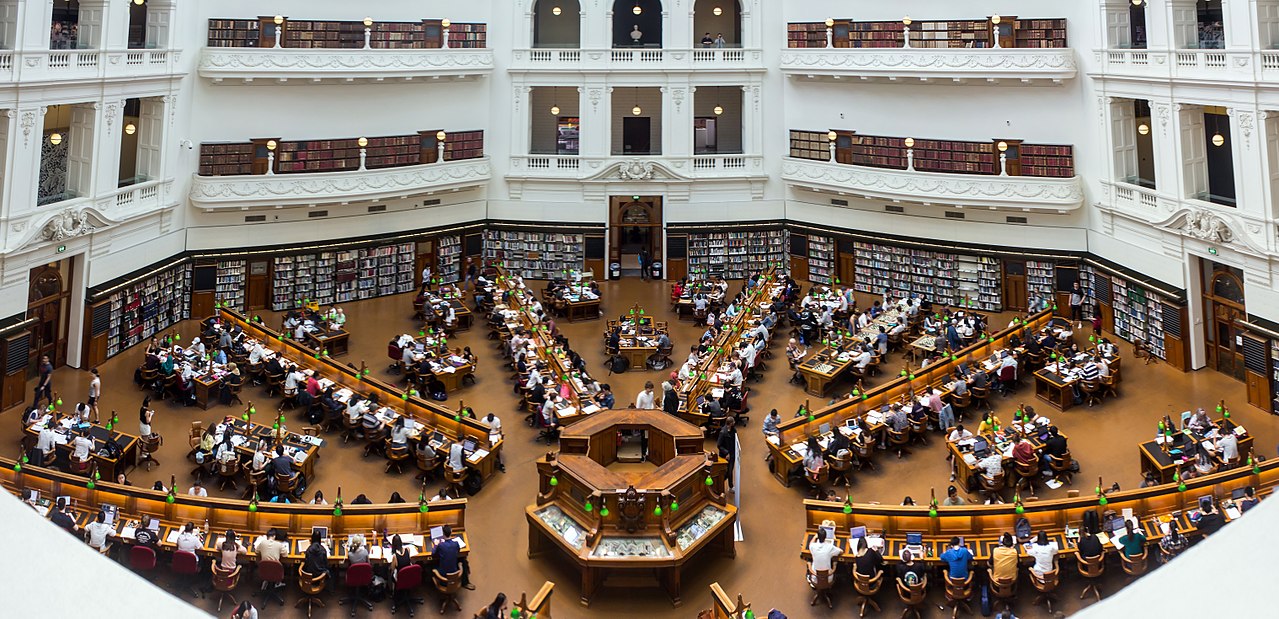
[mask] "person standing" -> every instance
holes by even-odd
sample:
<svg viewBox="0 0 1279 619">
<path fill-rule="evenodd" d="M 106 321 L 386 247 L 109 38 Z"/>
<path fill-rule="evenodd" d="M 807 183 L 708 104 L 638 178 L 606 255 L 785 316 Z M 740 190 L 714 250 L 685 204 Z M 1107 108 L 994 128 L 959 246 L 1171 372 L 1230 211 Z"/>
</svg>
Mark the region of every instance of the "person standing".
<svg viewBox="0 0 1279 619">
<path fill-rule="evenodd" d="M 98 402 L 100 398 L 101 390 L 101 380 L 97 367 L 90 370 L 92 376 L 88 388 L 88 404 L 92 419 L 96 421 L 99 419 Z"/>
<path fill-rule="evenodd" d="M 1085 299 L 1085 295 L 1078 281 L 1075 281 L 1073 285 L 1070 295 L 1069 303 L 1071 308 L 1071 321 L 1077 323 L 1081 323 L 1082 319 L 1082 309 Z"/>
<path fill-rule="evenodd" d="M 638 260 L 641 273 L 641 279 L 646 281 L 648 278 L 648 272 L 649 254 L 647 249 L 642 249 L 638 257 Z"/>
<path fill-rule="evenodd" d="M 53 406 L 52 385 L 52 376 L 53 368 L 48 355 L 42 355 L 38 364 L 39 378 L 35 391 L 35 403 L 38 404 L 42 398 L 46 399 L 49 406 Z"/>
<path fill-rule="evenodd" d="M 466 258 L 464 289 L 474 291 L 477 285 L 479 274 L 479 268 L 474 258 Z"/>
<path fill-rule="evenodd" d="M 421 286 L 424 290 L 428 288 L 430 283 L 432 271 L 428 261 L 424 266 L 421 275 Z"/>
<path fill-rule="evenodd" d="M 726 41 L 722 33 L 717 33 L 717 34 L 714 40 L 714 48 L 721 49 L 726 48 Z"/>
</svg>

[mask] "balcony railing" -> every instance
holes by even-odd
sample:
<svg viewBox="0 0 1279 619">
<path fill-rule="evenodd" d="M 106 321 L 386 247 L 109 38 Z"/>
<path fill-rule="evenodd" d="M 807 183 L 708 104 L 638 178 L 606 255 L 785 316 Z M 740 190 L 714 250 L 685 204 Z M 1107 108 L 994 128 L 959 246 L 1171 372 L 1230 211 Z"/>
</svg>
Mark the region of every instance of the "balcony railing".
<svg viewBox="0 0 1279 619">
<path fill-rule="evenodd" d="M 444 49 L 434 48 L 412 49 L 331 49 L 321 48 L 303 49 L 281 48 L 204 48 L 199 64 L 199 74 L 214 81 L 235 80 L 250 82 L 257 79 L 282 80 L 295 79 L 309 81 L 366 79 L 373 80 L 445 77 L 460 79 L 481 77 L 491 72 L 494 66 L 492 50 L 486 49 Z"/>
<path fill-rule="evenodd" d="M 29 82 L 126 78 L 133 79 L 156 77 L 180 76 L 178 59 L 181 50 L 148 49 L 144 50 L 50 50 L 6 51 L 0 52 L 0 82 Z"/>
<path fill-rule="evenodd" d="M 757 155 L 731 154 L 697 155 L 691 157 L 643 156 L 584 157 L 573 155 L 541 155 L 512 156 L 508 177 L 530 180 L 653 180 L 673 182 L 686 182 L 698 179 L 752 179 L 764 175 L 763 158 Z"/>
<path fill-rule="evenodd" d="M 516 49 L 513 53 L 511 71 L 679 71 L 683 70 L 714 71 L 764 71 L 762 51 L 758 49 L 725 48 L 703 49 L 630 49 Z"/>
<path fill-rule="evenodd" d="M 788 185 L 805 190 L 915 203 L 1047 213 L 1066 213 L 1081 208 L 1084 200 L 1083 187 L 1079 178 L 1053 178 L 956 174 L 880 168 L 787 158 L 783 162 L 783 178 Z"/>
<path fill-rule="evenodd" d="M 190 199 L 194 206 L 207 210 L 269 208 L 316 205 L 402 198 L 444 191 L 452 191 L 486 185 L 491 175 L 490 161 L 485 158 L 369 170 L 262 175 L 210 176 L 193 176 Z"/>
<path fill-rule="evenodd" d="M 782 51 L 781 70 L 790 76 L 817 79 L 857 78 L 862 79 L 911 79 L 939 83 L 952 83 L 970 80 L 1061 83 L 1076 76 L 1077 70 L 1073 49 L 1067 48 L 988 48 L 984 49 L 962 48 L 895 48 L 788 48 Z"/>
<path fill-rule="evenodd" d="M 1256 51 L 1244 50 L 1196 49 L 1164 50 L 1108 49 L 1101 54 L 1102 61 L 1100 71 L 1102 75 L 1163 81 L 1183 80 L 1239 82 L 1279 81 L 1279 51 L 1273 50 Z"/>
</svg>

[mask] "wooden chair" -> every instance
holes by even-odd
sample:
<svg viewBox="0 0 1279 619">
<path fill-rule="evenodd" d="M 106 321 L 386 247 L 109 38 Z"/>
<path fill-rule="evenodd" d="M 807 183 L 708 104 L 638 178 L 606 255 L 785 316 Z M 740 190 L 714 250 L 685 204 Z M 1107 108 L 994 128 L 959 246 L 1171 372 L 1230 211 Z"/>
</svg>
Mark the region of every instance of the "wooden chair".
<svg viewBox="0 0 1279 619">
<path fill-rule="evenodd" d="M 198 450 L 204 431 L 203 421 L 191 421 L 191 427 L 189 433 L 189 441 L 190 451 L 187 456 L 188 460 L 195 461 L 195 454 Z"/>
<path fill-rule="evenodd" d="M 817 570 L 819 571 L 807 573 L 808 582 L 814 593 L 810 601 L 810 606 L 814 606 L 819 598 L 824 599 L 829 608 L 833 608 L 833 604 L 830 592 L 833 585 L 834 575 L 832 570 Z"/>
<path fill-rule="evenodd" d="M 906 606 L 901 616 L 903 619 L 909 614 L 914 613 L 916 619 L 921 619 L 920 607 L 926 602 L 928 578 L 926 574 L 919 581 L 913 585 L 909 585 L 901 579 L 897 579 L 897 590 L 900 600 Z"/>
<path fill-rule="evenodd" d="M 145 461 L 145 469 L 149 472 L 151 464 L 159 465 L 159 461 L 154 456 L 155 452 L 163 445 L 163 437 L 157 434 L 151 434 L 153 435 L 141 437 L 140 442 L 140 463 Z"/>
<path fill-rule="evenodd" d="M 76 458 L 74 454 L 70 454 L 68 457 L 70 468 L 70 472 L 77 475 L 85 476 L 89 475 L 93 458 L 93 454 L 91 453 L 83 460 Z"/>
<path fill-rule="evenodd" d="M 285 389 L 283 392 L 283 398 L 277 408 L 278 413 L 286 409 L 293 410 L 298 404 L 297 400 L 300 389 L 296 388 L 292 390 Z"/>
<path fill-rule="evenodd" d="M 1033 491 L 1037 488 L 1037 481 L 1040 476 L 1040 469 L 1039 462 L 1037 459 L 1027 463 L 1015 463 L 1014 468 L 1016 479 L 1015 487 L 1019 491 L 1026 489 Z"/>
<path fill-rule="evenodd" d="M 968 392 L 971 398 L 973 408 L 978 409 L 983 406 L 988 410 L 993 411 L 993 407 L 989 402 L 989 387 L 971 387 Z"/>
<path fill-rule="evenodd" d="M 869 577 L 859 573 L 855 570 L 853 571 L 854 581 L 854 589 L 858 594 L 858 598 L 856 602 L 859 606 L 859 617 L 864 617 L 867 605 L 871 606 L 876 612 L 880 612 L 880 608 L 874 598 L 881 588 L 883 583 L 884 573 L 882 570 L 873 577 Z"/>
<path fill-rule="evenodd" d="M 1002 492 L 1006 484 L 1006 478 L 1003 472 L 992 478 L 980 473 L 976 474 L 982 493 L 986 496 L 987 500 L 994 502 L 1003 503 Z"/>
<path fill-rule="evenodd" d="M 289 475 L 285 475 L 276 473 L 275 478 L 276 492 L 280 494 L 297 498 L 297 493 L 299 485 L 300 474 L 296 473 Z"/>
<path fill-rule="evenodd" d="M 326 607 L 322 597 L 327 587 L 329 572 L 314 576 L 304 571 L 302 565 L 299 565 L 297 583 L 301 596 L 295 604 L 295 608 L 302 607 L 305 603 L 308 619 L 311 615 L 314 606 Z"/>
<path fill-rule="evenodd" d="M 392 443 L 387 438 L 386 453 L 387 464 L 384 472 L 389 473 L 393 466 L 398 473 L 402 473 L 404 464 L 409 460 L 412 454 L 407 444 L 396 445 Z"/>
<path fill-rule="evenodd" d="M 228 384 L 231 403 L 243 405 L 243 402 L 240 397 L 242 387 L 242 383 Z"/>
<path fill-rule="evenodd" d="M 927 419 L 909 420 L 909 438 L 911 443 L 917 443 L 928 446 L 927 431 Z"/>
<path fill-rule="evenodd" d="M 832 484 L 840 483 L 847 487 L 851 486 L 852 472 L 853 465 L 851 453 L 840 457 L 836 456 L 828 457 L 827 461 L 829 472 L 828 478 Z"/>
<path fill-rule="evenodd" d="M 1118 399 L 1119 395 L 1117 388 L 1118 384 L 1118 370 L 1114 370 L 1111 374 L 1101 378 L 1100 383 L 1100 389 L 1103 397 L 1107 396 Z"/>
<path fill-rule="evenodd" d="M 824 486 L 829 480 L 829 467 L 824 466 L 815 473 L 805 468 L 805 479 L 810 487 L 811 496 L 819 500 L 826 498 L 826 492 Z"/>
<path fill-rule="evenodd" d="M 1078 550 L 1076 548 L 1077 564 L 1077 569 L 1080 576 L 1087 580 L 1087 584 L 1080 594 L 1080 600 L 1090 592 L 1094 595 L 1097 601 L 1100 601 L 1101 597 L 1098 585 L 1098 580 L 1103 577 L 1105 569 L 1104 553 L 1093 558 L 1086 558 L 1078 554 Z"/>
<path fill-rule="evenodd" d="M 961 395 L 950 395 L 949 400 L 953 411 L 957 419 L 963 418 L 965 412 L 972 406 L 972 397 L 970 392 L 966 391 Z"/>
<path fill-rule="evenodd" d="M 1050 615 L 1053 611 L 1053 603 L 1057 601 L 1053 594 L 1058 585 L 1059 571 L 1055 567 L 1052 571 L 1046 572 L 1041 575 L 1032 570 L 1030 573 L 1030 581 L 1038 594 L 1032 605 L 1045 604 Z"/>
<path fill-rule="evenodd" d="M 143 368 L 140 373 L 140 379 L 139 390 L 144 390 L 154 386 L 159 377 L 159 371 L 155 369 L 147 369 Z"/>
<path fill-rule="evenodd" d="M 1006 579 L 990 578 L 990 592 L 995 601 L 1003 604 L 1004 609 L 1011 610 L 1013 602 L 1015 602 L 1017 591 L 1017 579 L 1015 576 L 1011 579 Z"/>
<path fill-rule="evenodd" d="M 219 486 L 221 490 L 225 490 L 227 485 L 230 485 L 233 489 L 237 487 L 236 479 L 239 475 L 241 471 L 241 466 L 238 460 L 230 460 L 217 463 L 216 473 L 219 479 Z"/>
<path fill-rule="evenodd" d="M 960 580 L 955 580 L 950 577 L 948 571 L 943 569 L 942 573 L 945 581 L 945 595 L 948 605 L 952 607 L 952 619 L 958 616 L 961 606 L 967 614 L 971 614 L 971 608 L 969 603 L 974 591 L 973 584 L 974 572 L 970 571 L 966 579 Z"/>
<path fill-rule="evenodd" d="M 438 472 L 440 464 L 440 459 L 435 452 L 427 450 L 417 450 L 415 453 L 416 466 L 420 472 L 415 478 L 424 481 L 433 480 Z"/>
<path fill-rule="evenodd" d="M 1135 579 L 1145 574 L 1148 566 L 1148 549 L 1143 549 L 1142 554 L 1132 557 L 1127 556 L 1123 551 L 1119 553 L 1122 568 L 1125 574 L 1131 579 Z"/>
<path fill-rule="evenodd" d="M 853 453 L 856 457 L 857 469 L 860 471 L 869 468 L 875 471 L 874 455 L 876 440 L 872 435 L 865 435 L 861 444 L 853 443 L 852 448 Z"/>
<path fill-rule="evenodd" d="M 458 571 L 448 574 L 442 574 L 437 570 L 432 570 L 432 581 L 437 591 L 441 596 L 440 612 L 442 615 L 450 604 L 456 610 L 461 611 L 460 605 L 456 598 L 461 585 L 461 580 L 462 572 L 460 568 Z"/>
<path fill-rule="evenodd" d="M 1053 472 L 1053 476 L 1064 483 L 1069 484 L 1073 482 L 1073 473 L 1072 468 L 1073 458 L 1069 451 L 1068 451 L 1060 457 L 1050 455 L 1048 460 L 1049 468 Z"/>
<path fill-rule="evenodd" d="M 356 418 L 353 422 L 349 415 L 343 414 L 342 417 L 343 431 L 342 436 L 344 445 L 353 439 L 359 439 L 363 437 L 363 424 L 362 419 Z"/>
<path fill-rule="evenodd" d="M 466 495 L 463 483 L 469 475 L 469 469 L 464 468 L 459 471 L 455 471 L 450 468 L 445 468 L 445 482 L 450 496 L 455 497 L 462 497 Z"/>
<path fill-rule="evenodd" d="M 385 449 L 390 433 L 390 427 L 383 425 L 372 433 L 365 432 L 366 444 L 362 456 L 366 458 L 372 455 L 377 455 L 385 457 Z"/>
<path fill-rule="evenodd" d="M 1101 403 L 1100 386 L 1099 381 L 1093 380 L 1085 380 L 1080 382 L 1080 390 L 1085 404 L 1090 407 L 1095 403 Z"/>
<path fill-rule="evenodd" d="M 909 429 L 897 431 L 889 427 L 886 431 L 890 448 L 895 449 L 900 460 L 906 452 L 908 454 L 907 446 L 910 442 L 910 438 Z"/>
<path fill-rule="evenodd" d="M 217 610 L 220 611 L 224 600 L 229 599 L 232 606 L 236 606 L 238 602 L 232 593 L 238 585 L 241 572 L 241 567 L 239 564 L 230 570 L 225 570 L 215 563 L 212 567 L 212 583 L 213 589 L 218 593 L 218 603 Z"/>
</svg>

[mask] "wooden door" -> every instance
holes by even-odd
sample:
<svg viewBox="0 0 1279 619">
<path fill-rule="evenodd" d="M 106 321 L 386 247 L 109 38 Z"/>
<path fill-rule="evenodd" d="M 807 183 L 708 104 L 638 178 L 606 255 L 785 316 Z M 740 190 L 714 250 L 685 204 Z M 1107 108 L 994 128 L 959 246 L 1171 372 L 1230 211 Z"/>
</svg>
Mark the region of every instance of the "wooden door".
<svg viewBox="0 0 1279 619">
<path fill-rule="evenodd" d="M 1003 293 L 1004 306 L 1006 310 L 1025 311 L 1028 306 L 1028 291 L 1025 271 L 1026 267 L 1024 261 L 1005 260 L 1004 264 Z"/>
<path fill-rule="evenodd" d="M 808 269 L 808 257 L 791 255 L 789 258 L 790 270 L 790 276 L 797 281 L 808 281 L 809 272 Z"/>
<path fill-rule="evenodd" d="M 838 263 L 837 268 L 838 282 L 848 286 L 852 286 L 855 280 L 855 256 L 851 253 L 840 252 L 838 256 Z"/>
<path fill-rule="evenodd" d="M 251 310 L 263 309 L 268 306 L 269 288 L 270 264 L 269 260 L 250 260 L 248 266 L 246 301 L 246 307 Z"/>
<path fill-rule="evenodd" d="M 999 23 L 995 24 L 993 19 L 991 20 L 990 31 L 992 38 L 997 38 L 1000 47 L 1005 48 L 1011 48 L 1015 47 L 1015 36 L 1014 29 L 1016 18 L 1015 16 L 1000 16 Z"/>
<path fill-rule="evenodd" d="M 274 16 L 261 16 L 259 19 L 259 47 L 264 48 L 271 48 L 275 46 L 276 42 L 276 25 L 274 22 Z M 281 47 L 283 47 L 283 39 L 285 30 L 287 27 L 287 19 L 280 26 L 280 39 Z"/>
<path fill-rule="evenodd" d="M 434 240 L 430 239 L 416 243 L 416 250 L 417 252 L 415 262 L 414 280 L 419 286 L 423 269 L 429 266 L 432 272 L 432 278 L 436 278 L 440 276 L 440 271 L 436 257 Z M 463 262 L 459 259 L 459 268 Z M 464 277 L 464 272 L 460 274 Z"/>
<path fill-rule="evenodd" d="M 31 328 L 28 369 L 33 376 L 40 357 L 47 354 L 55 368 L 65 364 L 70 299 L 71 259 L 66 259 L 59 262 L 34 268 L 30 272 L 27 318 L 36 320 Z"/>
</svg>

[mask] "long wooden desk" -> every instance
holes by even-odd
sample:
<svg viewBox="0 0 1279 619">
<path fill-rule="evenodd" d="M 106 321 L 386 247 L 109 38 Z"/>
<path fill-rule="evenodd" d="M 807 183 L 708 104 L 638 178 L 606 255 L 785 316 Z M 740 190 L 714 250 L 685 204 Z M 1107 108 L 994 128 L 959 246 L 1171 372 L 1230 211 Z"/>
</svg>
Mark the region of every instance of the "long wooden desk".
<svg viewBox="0 0 1279 619">
<path fill-rule="evenodd" d="M 327 351 L 328 355 L 335 357 L 345 355 L 349 350 L 349 335 L 347 331 L 339 329 L 331 331 L 309 331 L 305 333 L 307 345 L 316 351 L 323 353 Z"/>
<path fill-rule="evenodd" d="M 1172 483 L 1175 475 L 1184 462 L 1193 462 L 1197 445 L 1212 444 L 1215 440 L 1203 438 L 1185 429 L 1172 433 L 1169 451 L 1165 451 L 1161 443 L 1156 438 L 1139 444 L 1140 465 L 1143 476 L 1149 472 L 1161 483 Z M 1238 436 L 1238 450 L 1241 460 L 1246 460 L 1254 448 L 1254 436 L 1246 433 L 1242 436 Z M 1219 429 L 1226 428 L 1232 431 L 1237 427 L 1231 420 L 1219 419 L 1213 422 Z M 1215 446 L 1208 453 L 1215 455 Z"/>
<path fill-rule="evenodd" d="M 288 564 L 300 564 L 313 527 L 326 527 L 334 543 L 330 544 L 330 563 L 345 561 L 345 540 L 352 534 L 364 534 L 368 543 L 384 544 L 384 534 L 425 537 L 417 548 L 417 559 L 430 558 L 429 530 L 433 527 L 449 525 L 465 544 L 463 555 L 469 552 L 470 544 L 465 529 L 466 499 L 430 502 L 424 512 L 417 503 L 394 504 L 343 505 L 339 514 L 334 505 L 287 504 L 262 502 L 251 505 L 251 501 L 191 496 L 178 492 L 171 497 L 166 493 L 136 486 L 122 486 L 102 479 L 90 490 L 84 478 L 54 470 L 25 465 L 14 471 L 14 460 L 0 457 L 0 483 L 12 494 L 24 499 L 28 490 L 38 491 L 42 500 L 53 502 L 59 497 L 70 497 L 79 525 L 84 526 L 106 505 L 116 509 L 116 534 L 122 543 L 133 544 L 131 528 L 139 527 L 144 514 L 160 522 L 160 549 L 174 550 L 175 533 L 187 523 L 195 523 L 198 531 L 208 522 L 210 535 L 204 538 L 201 554 L 219 557 L 217 543 L 226 530 L 234 530 L 248 549 L 241 558 L 251 563 L 257 559 L 253 544 L 272 527 L 288 532 L 290 551 L 281 559 Z M 381 552 L 375 560 L 386 560 Z"/>
<path fill-rule="evenodd" d="M 463 441 L 467 438 L 473 439 L 477 445 L 486 445 L 485 454 L 473 461 L 468 453 L 466 463 L 468 468 L 480 474 L 484 480 L 496 473 L 503 442 L 489 443 L 489 427 L 480 421 L 466 416 L 417 395 L 412 395 L 356 368 L 323 356 L 317 357 L 303 346 L 292 340 L 284 339 L 261 323 L 248 321 L 239 312 L 222 307 L 219 316 L 225 323 L 240 326 L 247 338 L 256 339 L 273 352 L 307 370 L 311 370 L 334 382 L 335 386 L 368 397 L 376 395 L 381 407 L 387 407 L 445 435 L 449 440 Z"/>
<path fill-rule="evenodd" d="M 806 530 L 800 556 L 808 556 L 808 544 L 823 521 L 832 521 L 836 527 L 837 541 L 845 551 L 837 560 L 850 563 L 855 555 L 850 550 L 848 536 L 851 527 L 866 526 L 869 535 L 882 539 L 885 545 L 883 556 L 887 562 L 896 562 L 907 533 L 922 533 L 924 548 L 929 551 L 923 559 L 926 564 L 940 564 L 940 555 L 952 536 L 962 536 L 979 561 L 986 560 L 1001 534 L 1012 531 L 1017 518 L 1025 517 L 1035 532 L 1044 531 L 1059 544 L 1059 560 L 1074 555 L 1074 543 L 1085 512 L 1113 511 L 1118 514 L 1129 508 L 1141 523 L 1149 543 L 1156 543 L 1164 534 L 1161 524 L 1175 520 L 1182 534 L 1192 537 L 1198 535 L 1191 521 L 1200 497 L 1213 496 L 1219 501 L 1228 501 L 1236 488 L 1255 487 L 1259 496 L 1268 495 L 1279 483 L 1279 459 L 1271 459 L 1259 465 L 1257 473 L 1245 466 L 1186 481 L 1186 490 L 1180 492 L 1176 483 L 1106 494 L 1107 504 L 1103 507 L 1091 493 L 1080 497 L 1024 503 L 1022 515 L 1017 513 L 1015 504 L 936 507 L 937 516 L 930 516 L 928 505 L 904 506 L 854 503 L 846 514 L 846 503 L 805 500 Z M 1116 551 L 1115 545 L 1104 542 L 1108 551 Z"/>
<path fill-rule="evenodd" d="M 1075 397 L 1074 390 L 1077 380 L 1058 371 L 1058 363 L 1051 363 L 1034 372 L 1036 396 L 1059 410 L 1064 411 L 1075 405 Z M 1110 371 L 1115 378 L 1117 385 L 1122 375 L 1120 371 L 1120 358 L 1116 357 L 1103 362 L 1108 364 Z"/>
<path fill-rule="evenodd" d="M 97 464 L 102 479 L 115 480 L 117 472 L 122 472 L 137 465 L 139 445 L 139 437 L 114 430 L 108 430 L 104 425 L 92 424 L 88 427 L 89 437 L 94 442 L 91 454 L 92 461 Z M 66 462 L 75 449 L 69 436 L 67 441 L 55 445 L 59 460 Z M 107 457 L 99 453 L 108 440 L 114 440 L 121 448 L 120 456 L 114 458 Z M 32 446 L 36 445 L 40 430 L 44 427 L 44 423 L 36 423 L 25 427 L 25 432 Z"/>
<path fill-rule="evenodd" d="M 957 487 L 970 492 L 980 487 L 976 477 L 982 473 L 976 469 L 977 461 L 969 462 L 967 458 L 972 452 L 964 447 L 979 437 L 975 437 L 956 443 L 947 441 L 947 449 L 954 458 Z M 1009 487 L 1014 478 L 1014 460 L 1010 451 L 1017 441 L 1013 436 L 1002 431 L 998 433 L 988 433 L 980 437 L 986 439 L 990 450 L 1001 454 L 1004 474 L 1005 487 Z M 1043 443 L 1040 439 L 1041 434 L 1046 428 L 1038 425 L 1034 431 L 1025 435 L 1038 457 L 1042 454 Z M 1063 433 L 1062 437 L 1068 439 Z"/>
</svg>

